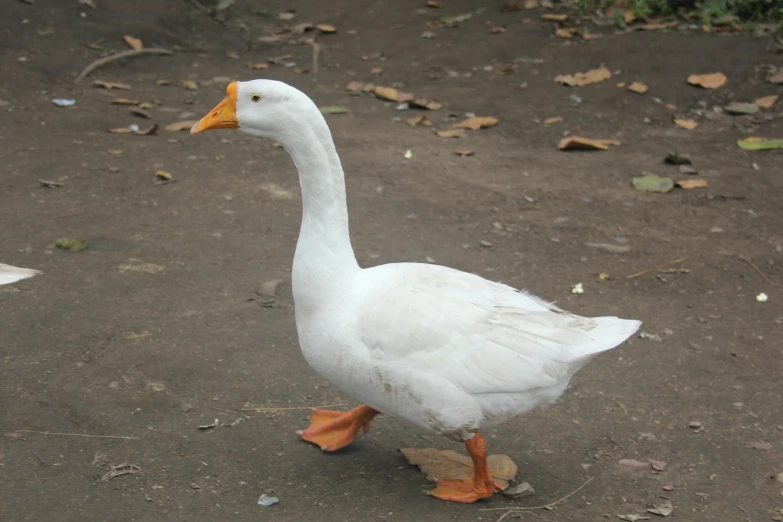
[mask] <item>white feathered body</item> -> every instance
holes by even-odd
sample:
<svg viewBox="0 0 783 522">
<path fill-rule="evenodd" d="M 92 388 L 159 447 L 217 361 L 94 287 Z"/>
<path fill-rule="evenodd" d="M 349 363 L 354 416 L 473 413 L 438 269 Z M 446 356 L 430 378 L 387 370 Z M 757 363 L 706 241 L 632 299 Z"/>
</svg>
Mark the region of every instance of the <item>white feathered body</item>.
<svg viewBox="0 0 783 522">
<path fill-rule="evenodd" d="M 491 427 L 559 398 L 574 374 L 595 355 L 618 345 L 635 332 L 641 323 L 612 317 L 586 318 L 570 314 L 529 294 L 470 274 L 441 266 L 410 263 L 384 265 L 368 269 L 348 270 L 344 277 L 323 282 L 297 280 L 297 276 L 312 272 L 298 271 L 294 266 L 294 294 L 297 299 L 296 321 L 302 350 L 312 368 L 346 393 L 380 411 L 410 421 L 419 427 L 462 440 L 484 427 Z M 314 295 L 320 295 L 321 306 L 308 306 Z"/>
</svg>

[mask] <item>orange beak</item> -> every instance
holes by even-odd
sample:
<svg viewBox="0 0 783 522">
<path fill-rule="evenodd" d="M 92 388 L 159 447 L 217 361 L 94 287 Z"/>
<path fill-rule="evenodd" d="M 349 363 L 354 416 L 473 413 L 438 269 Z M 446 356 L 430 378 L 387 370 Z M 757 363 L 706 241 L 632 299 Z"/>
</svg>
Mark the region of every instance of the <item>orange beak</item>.
<svg viewBox="0 0 783 522">
<path fill-rule="evenodd" d="M 219 129 L 235 129 L 239 127 L 236 112 L 236 108 L 237 92 L 238 86 L 237 82 L 232 82 L 227 86 L 226 93 L 226 97 L 218 105 L 190 129 L 191 134 L 195 134 L 206 130 Z"/>
</svg>

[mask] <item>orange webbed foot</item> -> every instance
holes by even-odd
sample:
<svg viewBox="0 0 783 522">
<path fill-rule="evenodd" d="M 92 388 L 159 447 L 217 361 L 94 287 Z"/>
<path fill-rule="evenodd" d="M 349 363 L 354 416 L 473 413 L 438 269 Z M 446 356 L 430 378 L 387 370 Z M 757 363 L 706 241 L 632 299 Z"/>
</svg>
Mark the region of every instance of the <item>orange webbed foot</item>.
<svg viewBox="0 0 783 522">
<path fill-rule="evenodd" d="M 303 439 L 317 445 L 324 451 L 335 451 L 349 445 L 354 439 L 361 428 L 366 434 L 369 430 L 369 423 L 379 412 L 367 406 L 363 405 L 348 412 L 339 412 L 327 410 L 313 409 L 311 413 L 311 424 L 304 430 L 297 431 L 298 435 Z"/>
<path fill-rule="evenodd" d="M 475 480 L 438 480 L 435 488 L 427 493 L 427 494 L 443 500 L 464 503 L 472 503 L 483 498 L 489 498 L 493 495 L 493 491 L 488 489 L 481 491 L 475 487 Z"/>
</svg>

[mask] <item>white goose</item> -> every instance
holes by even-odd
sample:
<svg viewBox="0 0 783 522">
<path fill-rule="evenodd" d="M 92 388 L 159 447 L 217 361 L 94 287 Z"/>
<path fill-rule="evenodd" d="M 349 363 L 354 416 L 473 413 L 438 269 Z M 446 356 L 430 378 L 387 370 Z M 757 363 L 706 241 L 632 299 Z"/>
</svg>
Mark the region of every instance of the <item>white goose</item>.
<svg viewBox="0 0 783 522">
<path fill-rule="evenodd" d="M 497 488 L 487 467 L 485 442 L 479 431 L 553 401 L 562 394 L 575 372 L 596 355 L 619 345 L 640 328 L 640 322 L 609 317 L 588 318 L 573 315 L 523 291 L 443 266 L 412 263 L 389 264 L 366 269 L 359 268 L 350 241 L 344 175 L 327 123 L 312 100 L 295 88 L 278 81 L 258 80 L 230 83 L 225 99 L 191 129 L 193 134 L 210 129 L 237 128 L 249 134 L 278 140 L 292 157 L 299 173 L 303 202 L 303 218 L 293 264 L 292 281 L 297 329 L 301 348 L 309 365 L 340 389 L 364 403 L 348 412 L 313 410 L 311 426 L 297 434 L 330 452 L 351 444 L 360 429 L 367 431 L 371 420 L 380 412 L 410 421 L 421 428 L 465 442 L 474 463 L 473 481 L 439 481 L 430 494 L 444 500 L 467 502 L 490 497 Z"/>
<path fill-rule="evenodd" d="M 9 284 L 28 278 L 29 278 L 41 273 L 40 271 L 33 269 L 22 268 L 6 264 L 0 263 L 0 285 Z"/>
</svg>

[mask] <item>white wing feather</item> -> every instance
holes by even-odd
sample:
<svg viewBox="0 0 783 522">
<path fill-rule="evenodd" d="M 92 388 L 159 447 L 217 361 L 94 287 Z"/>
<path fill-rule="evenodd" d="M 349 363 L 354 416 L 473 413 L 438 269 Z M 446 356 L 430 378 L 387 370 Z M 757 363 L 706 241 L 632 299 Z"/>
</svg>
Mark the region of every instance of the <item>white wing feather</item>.
<svg viewBox="0 0 783 522">
<path fill-rule="evenodd" d="M 9 284 L 28 278 L 41 273 L 40 271 L 32 269 L 21 268 L 6 264 L 0 263 L 0 285 Z"/>
</svg>

